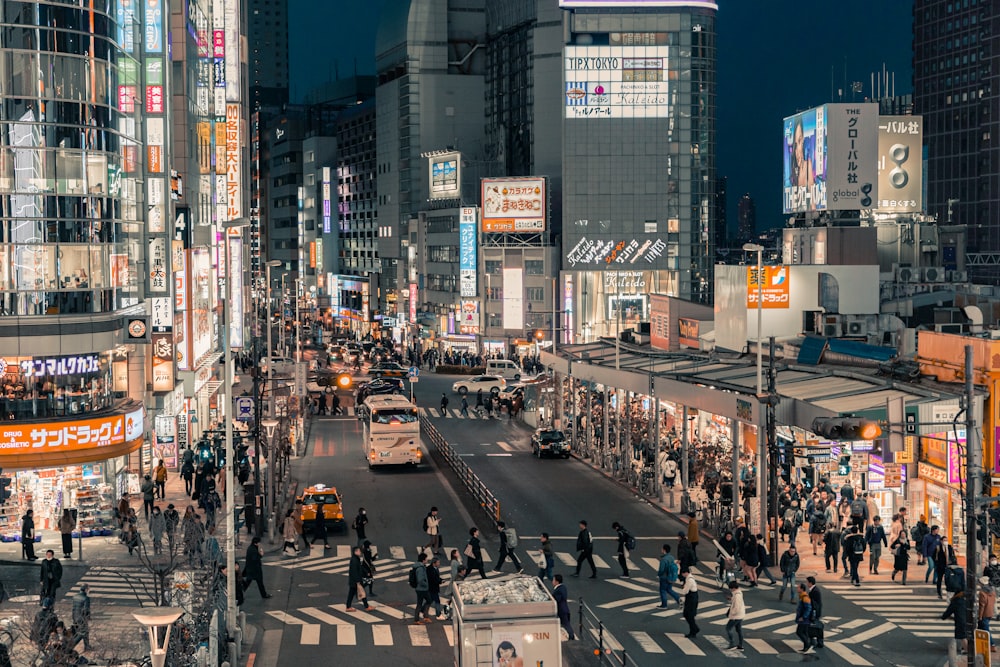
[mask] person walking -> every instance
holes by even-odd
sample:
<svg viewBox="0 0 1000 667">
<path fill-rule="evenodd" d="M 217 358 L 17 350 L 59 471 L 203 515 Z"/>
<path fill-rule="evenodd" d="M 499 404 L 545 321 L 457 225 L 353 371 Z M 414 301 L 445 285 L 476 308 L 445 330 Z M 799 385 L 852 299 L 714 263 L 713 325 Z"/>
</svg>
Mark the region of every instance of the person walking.
<svg viewBox="0 0 1000 667">
<path fill-rule="evenodd" d="M 543 559 L 543 563 L 540 567 L 538 577 L 543 580 L 547 578 L 551 581 L 553 580 L 554 556 L 549 535 L 546 531 L 541 534 L 541 551 Z"/>
<path fill-rule="evenodd" d="M 379 597 L 373 592 L 373 587 L 376 570 L 374 562 L 378 555 L 373 551 L 371 542 L 366 540 L 361 548 L 362 568 L 362 585 L 368 588 L 368 597 L 373 599 Z"/>
<path fill-rule="evenodd" d="M 786 588 L 789 590 L 790 601 L 795 605 L 796 578 L 796 574 L 800 566 L 800 559 L 795 545 L 791 543 L 782 555 L 779 562 L 779 567 L 782 577 L 782 583 L 778 598 L 780 602 L 783 598 Z"/>
<path fill-rule="evenodd" d="M 577 557 L 576 561 L 576 570 L 572 576 L 579 577 L 582 564 L 586 561 L 589 565 L 592 571 L 591 578 L 597 579 L 596 568 L 593 557 L 593 539 L 586 520 L 581 520 L 579 523 L 580 530 L 577 537 L 576 544 Z"/>
<path fill-rule="evenodd" d="M 72 649 L 82 640 L 84 644 L 84 650 L 91 651 L 90 634 L 91 606 L 91 599 L 89 595 L 90 586 L 84 582 L 73 598 L 72 609 L 72 619 L 76 632 L 72 640 Z"/>
<path fill-rule="evenodd" d="M 661 603 L 658 608 L 665 609 L 668 607 L 668 596 L 673 598 L 678 605 L 680 604 L 680 597 L 673 589 L 673 585 L 678 579 L 680 569 L 671 553 L 671 545 L 664 543 L 661 548 L 661 557 L 658 566 L 659 593 Z"/>
<path fill-rule="evenodd" d="M 273 597 L 267 593 L 264 585 L 262 563 L 263 551 L 261 545 L 261 538 L 254 536 L 246 552 L 242 586 L 245 592 L 252 582 L 256 581 L 260 594 L 263 599 L 268 599 Z"/>
<path fill-rule="evenodd" d="M 474 571 L 478 571 L 483 579 L 488 578 L 485 572 L 478 527 L 473 527 L 469 529 L 470 538 L 465 548 L 464 555 L 467 557 L 466 566 L 467 575 Z"/>
<path fill-rule="evenodd" d="M 359 507 L 358 513 L 355 518 L 352 524 L 352 528 L 357 532 L 357 546 L 361 547 L 366 540 L 366 527 L 368 523 L 368 519 L 366 511 L 364 507 Z"/>
<path fill-rule="evenodd" d="M 695 560 L 693 546 L 689 540 L 685 531 L 678 531 L 678 538 L 677 553 L 676 557 L 679 567 L 682 571 L 695 565 Z"/>
<path fill-rule="evenodd" d="M 728 649 L 744 650 L 744 637 L 742 627 L 743 620 L 746 615 L 746 610 L 742 592 L 737 581 L 730 581 L 728 585 L 730 598 L 730 605 L 727 614 L 727 622 L 725 628 L 729 643 Z M 734 631 L 738 641 L 734 640 Z"/>
<path fill-rule="evenodd" d="M 913 540 L 913 545 L 918 554 L 918 560 L 917 565 L 920 566 L 924 565 L 925 556 L 922 550 L 923 538 L 931 532 L 926 521 L 926 517 L 922 514 L 920 514 L 917 522 L 910 531 L 909 537 Z"/>
<path fill-rule="evenodd" d="M 57 591 L 60 586 L 63 573 L 63 569 L 60 561 L 54 557 L 54 551 L 50 549 L 46 551 L 45 556 L 40 568 L 40 579 L 41 589 L 40 596 L 41 600 L 49 599 L 54 603 Z"/>
<path fill-rule="evenodd" d="M 776 580 L 770 572 L 769 568 L 772 564 L 771 556 L 768 551 L 762 534 L 757 534 L 755 537 L 757 543 L 758 559 L 758 564 L 755 573 L 758 582 L 762 574 L 768 578 L 771 585 L 776 585 Z"/>
<path fill-rule="evenodd" d="M 185 460 L 181 467 L 180 473 L 185 485 L 185 493 L 189 498 L 192 494 L 195 471 L 194 465 L 193 460 Z"/>
<path fill-rule="evenodd" d="M 756 539 L 753 535 L 749 535 L 741 547 L 740 552 L 740 556 L 742 563 L 742 567 L 745 579 L 749 582 L 750 587 L 757 587 L 756 572 L 759 562 L 758 546 Z"/>
<path fill-rule="evenodd" d="M 203 564 L 202 547 L 205 536 L 204 527 L 201 522 L 200 517 L 195 511 L 194 507 L 189 505 L 185 512 L 182 522 L 182 536 L 184 548 L 184 553 L 187 557 L 189 566 L 199 565 Z"/>
<path fill-rule="evenodd" d="M 700 628 L 697 624 L 696 619 L 699 601 L 699 595 L 696 581 L 688 569 L 685 568 L 680 571 L 680 576 L 683 581 L 683 585 L 680 592 L 684 599 L 682 615 L 685 620 L 688 624 L 689 630 L 685 637 L 691 639 L 695 638 L 700 631 Z"/>
<path fill-rule="evenodd" d="M 572 624 L 571 615 L 568 603 L 568 593 L 563 581 L 563 574 L 555 574 L 553 578 L 554 586 L 552 592 L 553 597 L 557 605 L 557 613 L 561 626 L 567 632 L 569 641 L 576 640 Z"/>
<path fill-rule="evenodd" d="M 700 538 L 700 527 L 695 512 L 688 512 L 687 539 L 691 546 L 694 563 L 698 563 L 697 548 Z"/>
<path fill-rule="evenodd" d="M 428 536 L 429 542 L 421 547 L 421 550 L 430 549 L 435 555 L 439 555 L 441 550 L 441 544 L 440 527 L 441 519 L 439 515 L 439 511 L 436 506 L 432 506 L 430 510 L 423 520 L 423 530 Z"/>
<path fill-rule="evenodd" d="M 310 553 L 311 547 L 305 535 L 304 524 L 302 517 L 302 500 L 296 500 L 295 503 L 293 516 L 295 520 L 296 531 L 304 546 L 306 553 Z"/>
<path fill-rule="evenodd" d="M 64 508 L 58 523 L 58 527 L 60 531 L 62 540 L 62 547 L 64 558 L 71 559 L 73 550 L 73 537 L 72 533 L 75 529 L 77 524 L 69 508 Z"/>
<path fill-rule="evenodd" d="M 345 611 L 350 612 L 357 611 L 352 605 L 356 596 L 364 605 L 365 610 L 369 610 L 370 606 L 367 599 L 367 595 L 363 585 L 363 579 L 364 575 L 363 570 L 362 551 L 361 547 L 355 546 L 352 550 L 352 555 L 350 559 L 348 575 L 348 590 L 347 599 L 345 605 Z"/>
<path fill-rule="evenodd" d="M 908 563 L 910 558 L 909 554 L 910 546 L 905 534 L 902 534 L 890 547 L 893 551 L 893 572 L 891 578 L 894 582 L 898 573 L 902 573 L 901 584 L 905 586 L 907 577 Z"/>
<path fill-rule="evenodd" d="M 500 543 L 500 550 L 497 562 L 493 569 L 494 572 L 500 572 L 504 562 L 509 557 L 517 572 L 522 573 L 523 569 L 519 560 L 514 552 L 517 542 L 517 538 L 516 533 L 513 528 L 507 528 L 505 522 L 499 520 L 497 527 Z"/>
<path fill-rule="evenodd" d="M 154 505 L 149 521 L 149 530 L 154 550 L 154 554 L 161 554 L 163 538 L 166 533 L 166 521 L 164 516 L 159 507 Z"/>
<path fill-rule="evenodd" d="M 427 555 L 423 552 L 418 555 L 417 561 L 412 567 L 410 575 L 410 580 L 411 586 L 415 589 L 416 597 L 415 615 L 413 621 L 416 624 L 424 624 L 432 622 L 432 620 L 427 613 L 429 609 L 429 583 L 426 565 Z"/>
<path fill-rule="evenodd" d="M 147 522 L 152 509 L 155 498 L 155 486 L 150 475 L 146 474 L 140 487 L 143 498 L 143 505 L 144 517 Z"/>
<path fill-rule="evenodd" d="M 841 545 L 842 533 L 840 529 L 832 525 L 823 537 L 824 545 L 824 556 L 826 572 L 831 572 L 836 573 Z"/>
<path fill-rule="evenodd" d="M 163 460 L 161 459 L 154 471 L 154 479 L 156 495 L 160 500 L 165 500 L 165 484 L 168 478 L 168 472 Z"/>
<path fill-rule="evenodd" d="M 806 587 L 812 607 L 812 620 L 817 626 L 818 632 L 812 637 L 815 648 L 824 648 L 824 643 L 822 625 L 819 623 L 822 618 L 822 612 L 823 606 L 821 589 L 817 585 L 816 578 L 811 575 L 806 577 Z"/>
<path fill-rule="evenodd" d="M 327 530 L 325 520 L 325 504 L 322 502 L 318 502 L 316 508 L 316 517 L 313 524 L 313 538 L 311 544 L 315 544 L 320 539 L 323 541 L 325 549 L 331 549 L 331 545 L 328 543 L 327 534 Z"/>
<path fill-rule="evenodd" d="M 298 535 L 295 519 L 293 516 L 293 508 L 286 511 L 286 516 L 283 521 L 282 528 L 283 545 L 282 550 L 282 554 L 287 554 L 287 550 L 290 546 L 293 550 L 293 555 L 297 555 L 300 551 L 297 545 Z"/>
<path fill-rule="evenodd" d="M 927 567 L 925 574 L 925 583 L 927 583 L 930 577 L 935 574 L 934 553 L 941 538 L 939 531 L 939 526 L 935 525 L 930 528 L 930 532 L 926 534 L 920 544 L 920 551 L 926 561 Z"/>
<path fill-rule="evenodd" d="M 967 643 L 968 633 L 966 619 L 967 611 L 967 602 L 964 589 L 956 592 L 952 596 L 946 609 L 941 615 L 941 619 L 945 620 L 951 617 L 954 622 L 954 639 L 959 643 L 959 648 L 963 653 L 967 652 Z"/>
<path fill-rule="evenodd" d="M 938 542 L 932 557 L 934 564 L 934 583 L 939 599 L 942 599 L 942 585 L 948 566 L 957 563 L 957 561 L 953 547 L 948 542 L 947 538 L 942 536 Z"/>
<path fill-rule="evenodd" d="M 440 594 L 442 579 L 439 568 L 440 564 L 440 558 L 435 555 L 427 566 L 428 592 L 429 606 L 433 607 L 435 611 L 435 618 L 442 619 L 442 604 Z"/>
<path fill-rule="evenodd" d="M 440 404 L 440 416 L 443 417 L 447 416 L 446 410 L 449 402 L 447 395 L 443 392 L 442 392 Z"/>
<path fill-rule="evenodd" d="M 470 417 L 468 412 L 469 406 L 467 398 L 464 394 L 461 399 L 460 415 L 463 417 Z"/>
<path fill-rule="evenodd" d="M 28 509 L 22 518 L 20 543 L 22 547 L 22 558 L 33 561 L 38 559 L 34 552 L 35 532 L 35 528 L 32 509 Z"/>
<path fill-rule="evenodd" d="M 629 578 L 630 576 L 627 559 L 627 543 L 629 536 L 629 532 L 619 522 L 616 521 L 611 525 L 617 536 L 617 552 L 616 550 L 617 559 L 622 571 L 622 578 Z"/>
<path fill-rule="evenodd" d="M 809 654 L 812 650 L 812 640 L 809 635 L 809 627 L 812 622 L 813 609 L 805 583 L 799 583 L 797 591 L 797 608 L 795 617 L 796 627 L 796 634 L 803 642 L 803 647 L 800 652 Z"/>
<path fill-rule="evenodd" d="M 859 566 L 864 557 L 864 553 L 866 548 L 866 543 L 859 526 L 856 524 L 852 527 L 852 531 L 847 540 L 846 549 L 849 565 L 850 563 L 850 580 L 856 588 L 860 586 Z"/>
<path fill-rule="evenodd" d="M 865 540 L 868 546 L 869 552 L 869 564 L 870 574 L 878 574 L 878 567 L 883 545 L 888 546 L 887 537 L 884 528 L 881 523 L 881 516 L 875 515 L 871 523 L 866 530 Z"/>
</svg>

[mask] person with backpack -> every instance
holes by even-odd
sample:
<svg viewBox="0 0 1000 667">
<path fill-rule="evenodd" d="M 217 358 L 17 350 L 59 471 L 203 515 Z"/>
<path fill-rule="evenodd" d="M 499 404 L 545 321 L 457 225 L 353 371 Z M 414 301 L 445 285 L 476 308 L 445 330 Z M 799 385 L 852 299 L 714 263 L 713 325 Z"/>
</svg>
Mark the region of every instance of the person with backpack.
<svg viewBox="0 0 1000 667">
<path fill-rule="evenodd" d="M 797 552 L 795 545 L 791 544 L 782 555 L 779 561 L 779 566 L 782 576 L 782 583 L 778 599 L 780 602 L 782 600 L 786 589 L 789 589 L 790 601 L 795 605 L 794 593 L 796 590 L 796 574 L 800 566 L 800 558 Z"/>
<path fill-rule="evenodd" d="M 628 578 L 630 577 L 627 559 L 627 554 L 635 545 L 634 539 L 629 533 L 626 528 L 616 521 L 612 525 L 612 529 L 616 531 L 617 539 L 617 556 L 618 562 L 622 570 L 622 578 Z"/>
<path fill-rule="evenodd" d="M 809 633 L 809 628 L 813 620 L 813 608 L 809 594 L 805 583 L 800 583 L 796 592 L 794 601 L 797 605 L 795 620 L 796 624 L 796 634 L 803 642 L 803 647 L 800 652 L 804 654 L 812 651 L 813 645 L 813 641 Z"/>
<path fill-rule="evenodd" d="M 438 508 L 434 505 L 423 519 L 422 528 L 429 538 L 429 543 L 421 547 L 421 552 L 429 548 L 435 555 L 439 555 L 441 550 L 441 544 L 440 527 L 441 519 L 438 514 Z"/>
<path fill-rule="evenodd" d="M 865 498 L 856 498 L 850 502 L 850 509 L 851 513 L 850 517 L 853 527 L 863 528 L 868 522 L 869 516 L 868 505 Z"/>
<path fill-rule="evenodd" d="M 356 516 L 352 524 L 352 528 L 357 532 L 357 546 L 362 546 L 366 540 L 366 528 L 368 521 L 367 513 L 364 507 L 360 507 Z"/>
<path fill-rule="evenodd" d="M 846 543 L 848 561 L 850 564 L 850 579 L 855 587 L 860 587 L 860 579 L 858 569 L 860 563 L 863 559 L 866 548 L 866 543 L 863 535 L 862 535 L 860 526 L 854 525 Z"/>
<path fill-rule="evenodd" d="M 923 541 L 926 535 L 930 534 L 930 528 L 929 528 L 924 515 L 920 515 L 917 522 L 910 531 L 910 536 L 917 551 L 918 555 L 918 560 L 917 565 L 921 566 L 925 564 L 925 556 L 922 550 Z"/>
<path fill-rule="evenodd" d="M 500 572 L 504 562 L 509 557 L 517 572 L 523 574 L 523 569 L 514 551 L 518 543 L 516 531 L 512 528 L 508 528 L 503 520 L 496 523 L 500 541 L 500 550 L 497 562 L 492 571 Z"/>
<path fill-rule="evenodd" d="M 935 572 L 934 553 L 941 538 L 938 525 L 935 525 L 930 528 L 930 532 L 926 534 L 920 544 L 920 550 L 927 564 L 927 569 L 925 573 L 925 583 L 928 583 L 929 579 Z"/>
<path fill-rule="evenodd" d="M 932 555 L 932 559 L 934 563 L 934 583 L 939 599 L 943 599 L 942 592 L 942 584 L 948 571 L 949 566 L 957 563 L 956 555 L 953 548 L 948 542 L 947 537 L 942 536 L 938 542 Z"/>
<path fill-rule="evenodd" d="M 758 582 L 761 576 L 766 576 L 769 580 L 771 585 L 775 585 L 776 581 L 769 569 L 772 563 L 771 558 L 766 546 L 766 542 L 762 534 L 757 534 L 755 538 L 756 539 L 758 554 L 758 564 L 755 572 Z"/>
<path fill-rule="evenodd" d="M 804 516 L 797 500 L 793 500 L 784 515 L 784 523 L 788 537 L 789 544 L 793 544 L 796 542 L 797 534 L 804 521 Z"/>
<path fill-rule="evenodd" d="M 428 614 L 430 604 L 429 589 L 429 582 L 426 564 L 427 557 L 426 553 L 420 553 L 416 562 L 411 568 L 408 580 L 410 587 L 414 589 L 416 594 L 416 600 L 415 613 L 413 621 L 416 624 L 425 624 L 433 621 Z M 423 613 L 423 619 L 420 618 Z"/>
<path fill-rule="evenodd" d="M 817 501 L 813 508 L 810 520 L 810 524 L 809 531 L 813 554 L 817 556 L 817 549 L 822 540 L 827 528 L 827 517 L 825 509 L 820 501 Z"/>
<path fill-rule="evenodd" d="M 854 489 L 849 482 L 846 482 L 841 485 L 840 490 L 840 494 L 841 498 L 849 503 L 853 501 L 855 497 Z"/>
<path fill-rule="evenodd" d="M 672 597 L 677 604 L 680 605 L 680 597 L 673 589 L 673 584 L 678 580 L 679 572 L 679 567 L 675 559 L 671 554 L 671 546 L 668 544 L 663 544 L 661 549 L 662 553 L 658 568 L 659 592 L 661 603 L 658 608 L 665 609 L 668 607 L 668 596 Z"/>
<path fill-rule="evenodd" d="M 577 556 L 576 569 L 572 576 L 579 577 L 583 562 L 588 563 L 592 571 L 591 578 L 597 579 L 596 566 L 593 557 L 593 538 L 588 528 L 588 524 L 586 520 L 580 520 L 579 525 L 580 529 L 576 543 Z"/>
<path fill-rule="evenodd" d="M 967 603 L 964 590 L 958 590 L 952 597 L 946 609 L 941 615 L 941 619 L 945 620 L 950 617 L 954 619 L 954 638 L 957 640 L 959 648 L 963 653 L 968 652 L 967 640 L 968 634 L 966 618 L 967 614 Z"/>
<path fill-rule="evenodd" d="M 823 538 L 825 567 L 826 571 L 836 573 L 841 545 L 842 532 L 835 526 L 831 526 Z"/>
<path fill-rule="evenodd" d="M 873 517 L 873 523 L 866 530 L 865 540 L 868 546 L 869 552 L 869 560 L 870 574 L 878 574 L 878 567 L 883 545 L 888 547 L 888 543 L 884 528 L 881 524 L 881 518 L 877 515 Z"/>
</svg>

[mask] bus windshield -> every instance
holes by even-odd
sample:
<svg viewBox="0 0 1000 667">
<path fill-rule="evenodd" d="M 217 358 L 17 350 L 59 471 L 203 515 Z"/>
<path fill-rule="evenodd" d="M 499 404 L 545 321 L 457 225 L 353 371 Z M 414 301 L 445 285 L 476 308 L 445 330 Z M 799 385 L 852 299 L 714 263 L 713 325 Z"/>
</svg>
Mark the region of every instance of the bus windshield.
<svg viewBox="0 0 1000 667">
<path fill-rule="evenodd" d="M 380 408 L 372 411 L 371 422 L 375 424 L 391 425 L 417 423 L 418 419 L 417 409 L 413 408 Z"/>
</svg>

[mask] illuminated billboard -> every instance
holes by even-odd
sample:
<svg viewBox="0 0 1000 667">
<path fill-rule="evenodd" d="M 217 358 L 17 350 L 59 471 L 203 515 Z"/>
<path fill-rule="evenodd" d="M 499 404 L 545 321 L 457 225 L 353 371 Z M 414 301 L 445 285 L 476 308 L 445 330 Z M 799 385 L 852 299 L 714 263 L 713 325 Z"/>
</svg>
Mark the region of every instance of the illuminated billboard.
<svg viewBox="0 0 1000 667">
<path fill-rule="evenodd" d="M 878 113 L 876 104 L 852 104 L 839 103 L 825 105 L 785 118 L 783 125 L 783 212 L 790 213 L 830 210 L 857 210 L 874 208 L 878 197 L 877 159 L 878 153 Z"/>
<path fill-rule="evenodd" d="M 461 155 L 455 151 L 443 154 L 434 155 L 429 158 L 429 196 L 430 200 L 445 199 L 457 199 L 461 197 Z"/>
<path fill-rule="evenodd" d="M 545 231 L 547 211 L 546 179 L 537 177 L 527 178 L 482 178 L 482 231 L 486 233 L 529 233 Z"/>
<path fill-rule="evenodd" d="M 189 261 L 190 317 L 191 362 L 195 367 L 199 360 L 210 351 L 212 340 L 212 292 L 218 287 L 212 279 L 211 256 L 207 248 L 200 247 L 190 250 Z"/>
<path fill-rule="evenodd" d="M 230 290 L 231 299 L 230 332 L 231 337 L 230 348 L 237 349 L 244 347 L 245 341 L 244 321 L 245 317 L 244 308 L 243 279 L 243 242 L 241 237 L 228 236 L 228 245 L 227 252 L 230 253 L 229 275 L 227 279 Z"/>
<path fill-rule="evenodd" d="M 502 293 L 503 297 L 502 316 L 503 329 L 509 329 L 520 330 L 524 328 L 524 301 L 523 268 L 508 268 L 504 267 L 503 272 L 503 284 Z"/>
<path fill-rule="evenodd" d="M 747 266 L 747 283 L 746 306 L 749 309 L 757 308 L 758 292 L 760 293 L 762 303 L 761 307 L 765 309 L 780 308 L 785 309 L 789 308 L 790 298 L 789 283 L 790 285 L 788 266 L 762 266 L 763 279 L 762 284 L 758 284 L 758 270 L 756 266 Z"/>
<path fill-rule="evenodd" d="M 904 213 L 918 212 L 923 209 L 922 189 L 923 185 L 922 134 L 922 116 L 879 116 L 878 159 L 878 211 L 889 213 Z"/>
<path fill-rule="evenodd" d="M 477 211 L 475 207 L 461 207 L 460 212 L 460 224 L 459 228 L 460 240 L 460 296 L 465 297 L 475 297 L 477 293 L 477 274 L 478 266 L 477 257 L 478 233 L 476 215 Z"/>
<path fill-rule="evenodd" d="M 648 7 L 669 8 L 698 8 L 718 10 L 718 3 L 710 0 L 559 0 L 560 8 L 574 9 L 598 7 L 607 8 L 644 8 Z"/>
<path fill-rule="evenodd" d="M 242 174 L 241 151 L 241 127 L 240 106 L 236 104 L 228 104 L 226 108 L 226 190 L 227 212 L 228 219 L 232 220 L 242 217 Z"/>
<path fill-rule="evenodd" d="M 618 33 L 619 45 L 601 46 L 565 46 L 564 63 L 565 91 L 564 100 L 566 119 L 595 118 L 664 118 L 670 116 L 671 108 L 668 92 L 668 33 L 649 33 L 651 44 L 638 44 Z"/>
</svg>

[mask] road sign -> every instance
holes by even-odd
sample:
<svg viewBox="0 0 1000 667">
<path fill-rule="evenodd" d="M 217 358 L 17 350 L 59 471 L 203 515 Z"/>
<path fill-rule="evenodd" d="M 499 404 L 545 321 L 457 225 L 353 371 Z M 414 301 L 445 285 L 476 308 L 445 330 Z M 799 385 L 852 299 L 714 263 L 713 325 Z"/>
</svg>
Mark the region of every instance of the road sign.
<svg viewBox="0 0 1000 667">
<path fill-rule="evenodd" d="M 253 413 L 254 401 L 252 397 L 244 396 L 236 398 L 235 405 L 236 403 L 236 420 L 246 422 L 252 421 Z"/>
<path fill-rule="evenodd" d="M 415 366 L 411 366 L 408 371 L 408 378 L 415 379 L 419 377 L 419 368 Z"/>
<path fill-rule="evenodd" d="M 990 631 L 976 629 L 975 632 L 975 640 L 974 645 L 976 657 L 981 657 L 983 667 L 991 667 L 991 661 Z"/>
</svg>

